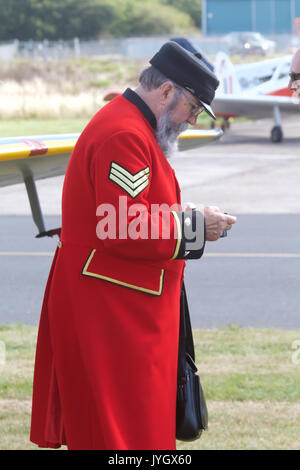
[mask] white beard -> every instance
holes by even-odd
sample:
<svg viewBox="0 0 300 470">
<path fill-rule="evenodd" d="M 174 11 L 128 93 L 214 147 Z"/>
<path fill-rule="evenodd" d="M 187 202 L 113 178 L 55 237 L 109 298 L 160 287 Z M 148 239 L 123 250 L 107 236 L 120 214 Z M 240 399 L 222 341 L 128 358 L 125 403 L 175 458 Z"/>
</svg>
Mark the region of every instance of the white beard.
<svg viewBox="0 0 300 470">
<path fill-rule="evenodd" d="M 299 99 L 300 97 L 300 80 L 298 80 L 293 82 L 293 85 L 297 87 L 294 91 L 293 89 L 293 95 L 291 95 L 295 98 Z"/>
<path fill-rule="evenodd" d="M 156 138 L 161 149 L 167 158 L 168 158 L 176 152 L 178 146 L 177 139 L 178 135 L 189 127 L 187 122 L 179 124 L 174 124 L 171 118 L 171 112 L 174 107 L 173 103 L 158 120 L 157 123 Z"/>
</svg>

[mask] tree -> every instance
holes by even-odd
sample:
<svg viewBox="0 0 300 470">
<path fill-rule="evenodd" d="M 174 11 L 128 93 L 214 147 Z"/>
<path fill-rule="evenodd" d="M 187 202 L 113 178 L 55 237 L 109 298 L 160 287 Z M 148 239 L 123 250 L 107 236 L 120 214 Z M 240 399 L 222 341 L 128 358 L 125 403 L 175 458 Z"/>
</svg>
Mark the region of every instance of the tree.
<svg viewBox="0 0 300 470">
<path fill-rule="evenodd" d="M 0 40 L 5 40 L 19 38 L 30 38 L 32 33 L 34 32 L 34 20 L 33 16 L 31 0 L 23 0 L 21 3 L 17 0 L 12 0 L 8 1 L 4 0 L 0 0 L 0 22 L 1 26 L 0 31 Z"/>
<path fill-rule="evenodd" d="M 22 40 L 35 39 L 33 40 L 54 39 L 70 39 L 76 36 L 87 39 L 96 37 L 103 32 L 116 16 L 116 10 L 113 4 L 108 0 L 86 0 L 83 2 L 76 0 L 22 0 L 21 2 L 18 0 L 0 0 L 0 39 L 4 40 L 16 38 Z"/>
<path fill-rule="evenodd" d="M 162 2 L 163 3 L 171 6 L 189 15 L 192 19 L 194 24 L 197 28 L 201 28 L 202 8 L 202 4 L 201 0 L 161 0 Z"/>
<path fill-rule="evenodd" d="M 0 0 L 0 40 L 17 39 L 21 40 L 66 39 L 77 37 L 84 39 L 90 39 L 108 35 L 118 37 L 132 35 L 144 35 L 184 33 L 189 31 L 193 21 L 197 24 L 201 12 L 200 0 L 113 0 L 83 0 Z"/>
<path fill-rule="evenodd" d="M 191 19 L 187 14 L 183 13 L 168 5 L 162 5 L 158 0 L 118 0 L 118 6 L 119 18 L 112 23 L 110 29 L 111 33 L 116 36 L 149 35 L 176 33 L 179 32 L 183 33 L 189 30 L 191 26 Z"/>
</svg>

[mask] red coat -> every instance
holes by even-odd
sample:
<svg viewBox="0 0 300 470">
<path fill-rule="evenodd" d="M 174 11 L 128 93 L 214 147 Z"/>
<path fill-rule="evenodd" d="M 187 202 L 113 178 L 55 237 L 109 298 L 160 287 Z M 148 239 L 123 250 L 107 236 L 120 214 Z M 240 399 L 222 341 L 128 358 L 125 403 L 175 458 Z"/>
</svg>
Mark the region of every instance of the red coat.
<svg viewBox="0 0 300 470">
<path fill-rule="evenodd" d="M 101 221 L 105 215 L 97 208 L 105 203 L 115 207 L 118 221 L 119 211 L 119 196 L 130 207 L 138 202 L 148 209 L 143 215 L 143 221 L 150 226 L 151 220 L 151 204 L 172 204 L 180 202 L 180 192 L 174 172 L 158 145 L 152 126 L 137 106 L 120 95 L 99 111 L 80 136 L 69 162 L 65 178 L 62 202 L 62 227 L 61 240 L 55 254 L 45 293 L 39 329 L 34 377 L 31 440 L 43 447 L 58 447 L 65 442 L 69 449 L 175 449 L 175 420 L 179 314 L 179 299 L 185 261 L 177 259 L 180 240 L 175 238 L 179 228 L 176 214 L 170 216 L 171 235 L 168 239 L 158 238 L 121 239 L 117 226 L 116 239 L 98 239 Z M 131 214 L 125 222 L 125 227 L 137 220 Z"/>
</svg>

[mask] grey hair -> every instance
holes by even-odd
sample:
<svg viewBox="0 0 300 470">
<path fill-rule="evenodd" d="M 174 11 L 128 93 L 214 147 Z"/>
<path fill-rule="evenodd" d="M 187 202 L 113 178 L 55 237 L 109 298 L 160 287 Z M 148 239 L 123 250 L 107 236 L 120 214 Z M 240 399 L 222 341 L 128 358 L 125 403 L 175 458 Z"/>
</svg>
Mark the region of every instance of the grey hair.
<svg viewBox="0 0 300 470">
<path fill-rule="evenodd" d="M 139 77 L 139 82 L 145 90 L 150 91 L 158 88 L 164 83 L 168 81 L 172 83 L 176 90 L 181 91 L 181 87 L 178 86 L 178 85 L 168 78 L 156 68 L 155 67 L 151 65 L 151 66 L 142 71 Z"/>
</svg>

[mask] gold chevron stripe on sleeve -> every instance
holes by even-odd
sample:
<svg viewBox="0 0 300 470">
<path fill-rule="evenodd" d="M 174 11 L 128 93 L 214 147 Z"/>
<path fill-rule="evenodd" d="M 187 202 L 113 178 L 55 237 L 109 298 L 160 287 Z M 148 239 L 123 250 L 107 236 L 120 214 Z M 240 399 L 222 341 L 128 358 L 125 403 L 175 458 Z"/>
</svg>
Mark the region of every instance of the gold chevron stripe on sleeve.
<svg viewBox="0 0 300 470">
<path fill-rule="evenodd" d="M 134 182 L 139 178 L 144 175 L 149 175 L 150 169 L 149 171 L 149 167 L 147 167 L 141 170 L 134 174 L 133 174 L 120 165 L 114 162 L 112 162 L 111 167 L 118 171 L 122 173 L 129 179 L 133 182 Z"/>
<path fill-rule="evenodd" d="M 134 190 L 141 184 L 146 181 L 149 181 L 149 176 L 146 175 L 142 176 L 136 181 L 134 183 L 132 182 L 126 177 L 121 173 L 113 168 L 111 168 L 111 170 L 110 174 L 113 175 L 114 175 L 124 182 L 133 190 Z"/>
<path fill-rule="evenodd" d="M 148 186 L 149 182 L 149 180 L 148 180 L 143 184 L 139 186 L 136 190 L 133 190 L 130 188 L 123 182 L 113 175 L 110 175 L 110 179 L 120 186 L 123 189 L 133 198 L 134 198 L 139 194 Z"/>
<path fill-rule="evenodd" d="M 120 165 L 119 165 L 114 162 L 112 162 L 109 174 L 109 179 L 114 182 L 118 185 L 124 190 L 133 198 L 134 198 L 144 190 L 149 184 L 149 167 L 144 168 L 146 169 L 141 170 L 134 174 L 131 173 Z"/>
</svg>

